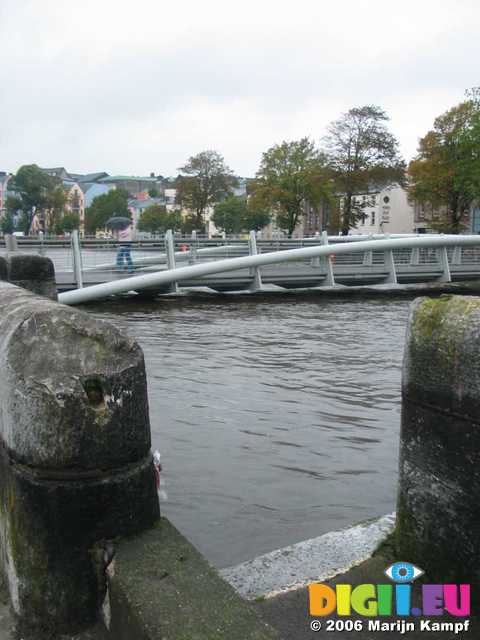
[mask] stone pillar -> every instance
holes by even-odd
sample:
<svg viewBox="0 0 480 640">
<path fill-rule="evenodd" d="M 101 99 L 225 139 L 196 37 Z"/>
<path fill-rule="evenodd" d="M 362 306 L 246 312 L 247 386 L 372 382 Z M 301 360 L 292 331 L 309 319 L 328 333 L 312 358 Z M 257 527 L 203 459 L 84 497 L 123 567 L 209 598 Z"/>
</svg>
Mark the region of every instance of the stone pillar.
<svg viewBox="0 0 480 640">
<path fill-rule="evenodd" d="M 159 508 L 151 453 L 146 378 L 142 351 L 136 342 L 107 323 L 0 281 L 0 372 L 0 540 L 10 598 L 22 637 L 40 639 L 43 633 L 75 633 L 95 620 L 105 593 L 106 584 L 104 575 L 107 541 L 144 530 L 158 520 Z"/>
<path fill-rule="evenodd" d="M 438 299 L 420 298 L 413 303 L 409 323 L 404 361 L 402 391 L 403 395 L 400 455 L 400 478 L 397 515 L 397 543 L 398 559 L 417 563 L 434 581 L 480 584 L 480 297 L 443 296 Z"/>
<path fill-rule="evenodd" d="M 18 286 L 29 290 L 42 296 L 57 300 L 57 291 L 54 266 L 51 260 L 48 258 L 34 254 L 13 253 L 8 253 L 6 257 L 0 257 L 0 280 L 6 280 Z"/>
</svg>

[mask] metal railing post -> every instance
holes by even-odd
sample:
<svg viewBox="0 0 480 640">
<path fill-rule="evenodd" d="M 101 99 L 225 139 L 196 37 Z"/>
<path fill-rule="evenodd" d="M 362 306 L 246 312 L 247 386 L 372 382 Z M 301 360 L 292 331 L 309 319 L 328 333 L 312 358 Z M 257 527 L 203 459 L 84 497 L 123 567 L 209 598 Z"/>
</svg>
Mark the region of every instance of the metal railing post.
<svg viewBox="0 0 480 640">
<path fill-rule="evenodd" d="M 195 264 L 197 257 L 197 246 L 192 244 L 190 245 L 189 256 L 189 264 Z"/>
<path fill-rule="evenodd" d="M 16 236 L 14 236 L 10 234 L 6 234 L 5 237 L 5 241 L 6 251 L 10 253 L 18 250 L 18 246 Z"/>
<path fill-rule="evenodd" d="M 445 246 L 437 249 L 437 258 L 438 258 L 443 271 L 441 276 L 436 280 L 439 282 L 452 282 L 451 274 L 449 266 L 447 250 Z"/>
<path fill-rule="evenodd" d="M 78 288 L 83 288 L 83 268 L 80 244 L 78 230 L 73 230 L 71 236 L 71 244 L 73 260 L 73 270 L 76 283 Z"/>
<path fill-rule="evenodd" d="M 414 266 L 418 266 L 420 262 L 420 250 L 417 248 L 412 248 L 411 250 L 410 265 Z"/>
<path fill-rule="evenodd" d="M 253 275 L 253 281 L 249 288 L 252 291 L 258 291 L 263 288 L 261 274 L 259 267 L 254 267 L 250 270 L 250 274 Z M 253 256 L 258 254 L 256 239 L 256 234 L 254 230 L 251 230 L 249 234 L 249 255 Z"/>
<path fill-rule="evenodd" d="M 372 266 L 373 264 L 373 252 L 371 251 L 367 251 L 364 253 L 362 265 L 363 264 L 365 266 Z"/>
<path fill-rule="evenodd" d="M 397 284 L 398 283 L 393 254 L 392 250 L 388 250 L 384 252 L 384 262 L 386 267 L 388 271 L 388 274 L 383 283 L 393 284 Z"/>
<path fill-rule="evenodd" d="M 455 246 L 453 250 L 452 258 L 451 263 L 453 265 L 460 265 L 462 262 L 462 247 L 460 246 Z"/>
<path fill-rule="evenodd" d="M 173 238 L 173 233 L 171 229 L 166 231 L 164 239 L 165 247 L 167 270 L 173 270 L 176 268 L 175 255 L 174 243 Z M 172 282 L 168 289 L 169 292 L 174 293 L 178 293 L 178 286 L 177 282 Z"/>
<path fill-rule="evenodd" d="M 326 256 L 323 260 L 325 266 L 326 272 L 326 276 L 323 284 L 327 286 L 332 286 L 332 287 L 336 286 L 333 270 L 332 260 L 331 256 Z M 323 231 L 321 238 L 321 244 L 327 246 L 328 244 L 328 235 L 327 231 Z"/>
<path fill-rule="evenodd" d="M 319 267 L 321 263 L 320 260 L 320 256 L 316 256 L 311 259 L 311 266 L 314 267 Z M 328 234 L 325 230 L 322 234 L 319 238 L 319 244 L 323 244 L 328 244 L 328 235 L 327 238 L 326 243 L 324 241 L 324 234 Z"/>
</svg>

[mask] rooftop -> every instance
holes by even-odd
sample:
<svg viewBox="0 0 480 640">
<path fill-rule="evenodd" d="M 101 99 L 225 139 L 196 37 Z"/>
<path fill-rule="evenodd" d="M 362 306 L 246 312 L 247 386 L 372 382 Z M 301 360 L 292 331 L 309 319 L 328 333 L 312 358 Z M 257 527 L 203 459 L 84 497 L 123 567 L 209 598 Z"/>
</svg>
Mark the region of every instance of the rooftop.
<svg viewBox="0 0 480 640">
<path fill-rule="evenodd" d="M 129 176 L 119 175 L 117 176 L 110 176 L 103 178 L 100 180 L 102 183 L 127 181 L 135 181 L 150 182 L 155 183 L 159 180 L 155 177 L 145 176 Z"/>
</svg>

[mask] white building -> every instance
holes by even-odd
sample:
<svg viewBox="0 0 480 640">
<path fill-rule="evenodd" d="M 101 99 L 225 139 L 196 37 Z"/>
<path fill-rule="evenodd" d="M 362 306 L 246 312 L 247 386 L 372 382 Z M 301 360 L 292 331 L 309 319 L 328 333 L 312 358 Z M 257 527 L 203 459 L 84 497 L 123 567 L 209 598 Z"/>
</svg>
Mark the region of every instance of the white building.
<svg viewBox="0 0 480 640">
<path fill-rule="evenodd" d="M 379 190 L 355 196 L 357 202 L 361 201 L 365 203 L 363 219 L 357 223 L 356 227 L 350 230 L 350 235 L 387 234 L 395 234 L 414 233 L 414 208 L 408 201 L 406 189 L 394 184 Z"/>
</svg>

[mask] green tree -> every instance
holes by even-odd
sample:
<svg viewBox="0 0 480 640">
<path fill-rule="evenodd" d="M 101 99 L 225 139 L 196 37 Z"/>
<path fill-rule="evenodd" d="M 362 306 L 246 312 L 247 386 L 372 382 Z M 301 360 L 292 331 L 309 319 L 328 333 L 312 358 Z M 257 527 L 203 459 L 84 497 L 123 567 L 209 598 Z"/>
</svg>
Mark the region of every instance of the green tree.
<svg viewBox="0 0 480 640">
<path fill-rule="evenodd" d="M 215 205 L 212 220 L 217 228 L 228 234 L 234 234 L 239 233 L 244 229 L 244 225 L 247 212 L 247 203 L 245 199 L 231 195 L 222 202 Z"/>
<path fill-rule="evenodd" d="M 94 198 L 90 207 L 86 208 L 85 217 L 86 227 L 87 231 L 93 233 L 98 229 L 103 229 L 107 220 L 111 217 L 118 216 L 131 218 L 131 213 L 128 207 L 128 192 L 120 188 L 111 190 L 107 193 Z"/>
<path fill-rule="evenodd" d="M 271 215 L 267 210 L 256 207 L 254 203 L 248 202 L 247 210 L 245 215 L 244 222 L 244 228 L 249 231 L 252 230 L 258 231 L 262 229 L 268 225 L 271 221 Z"/>
<path fill-rule="evenodd" d="M 176 182 L 176 203 L 193 211 L 196 218 L 197 229 L 201 229 L 205 223 L 204 217 L 207 207 L 212 205 L 221 200 L 231 192 L 234 186 L 238 185 L 238 180 L 226 164 L 223 157 L 217 151 L 207 150 L 189 158 L 187 164 L 178 170 L 185 175 L 179 175 Z"/>
<path fill-rule="evenodd" d="M 46 218 L 46 225 L 49 231 L 55 229 L 57 225 L 61 222 L 65 214 L 65 208 L 68 199 L 66 191 L 61 183 L 49 189 L 45 203 L 46 211 L 45 220 Z"/>
<path fill-rule="evenodd" d="M 33 217 L 36 212 L 44 212 L 50 208 L 52 201 L 57 197 L 59 192 L 55 195 L 58 189 L 63 189 L 61 179 L 50 176 L 43 171 L 36 165 L 33 164 L 31 165 L 22 165 L 9 184 L 9 188 L 15 191 L 22 203 L 21 209 L 23 213 L 22 218 L 22 227 L 26 234 L 29 231 Z"/>
<path fill-rule="evenodd" d="M 15 229 L 14 221 L 12 212 L 7 210 L 4 216 L 1 221 L 0 227 L 3 234 L 12 234 Z"/>
<path fill-rule="evenodd" d="M 137 224 L 137 229 L 140 231 L 146 232 L 154 234 L 163 233 L 169 229 L 172 229 L 173 231 L 180 230 L 182 226 L 182 217 L 178 211 L 169 212 L 164 205 L 152 205 L 143 212 Z"/>
<path fill-rule="evenodd" d="M 368 193 L 370 185 L 381 185 L 394 182 L 402 185 L 405 181 L 405 163 L 399 154 L 398 143 L 394 136 L 387 130 L 385 124 L 388 120 L 386 113 L 378 106 L 369 105 L 351 109 L 337 120 L 330 124 L 327 135 L 324 139 L 324 147 L 332 173 L 337 194 L 341 194 L 341 233 L 347 235 L 350 228 L 354 227 L 364 214 L 364 208 L 372 205 L 368 198 L 362 202 L 354 195 Z"/>
<path fill-rule="evenodd" d="M 260 167 L 256 175 L 256 179 L 251 186 L 251 205 L 252 211 L 263 211 L 272 209 L 276 216 L 277 224 L 291 235 L 304 214 L 306 203 L 317 204 L 323 199 L 332 197 L 328 171 L 325 165 L 325 157 L 307 137 L 298 141 L 286 142 L 274 146 L 263 154 Z"/>
<path fill-rule="evenodd" d="M 223 202 L 216 204 L 213 212 L 212 219 L 216 227 L 228 234 L 235 234 L 243 231 L 260 230 L 269 224 L 271 217 L 267 211 L 257 208 L 244 198 L 231 195 Z"/>
<path fill-rule="evenodd" d="M 480 103 L 477 90 L 467 92 L 468 99 L 436 118 L 432 129 L 420 141 L 417 156 L 409 163 L 409 198 L 439 212 L 439 218 L 431 223 L 432 228 L 443 232 L 458 233 L 464 229 L 473 202 L 480 198 Z"/>
<path fill-rule="evenodd" d="M 80 223 L 80 219 L 77 213 L 71 212 L 66 212 L 60 220 L 56 222 L 55 229 L 56 234 L 69 233 L 76 229 L 79 229 Z"/>
<path fill-rule="evenodd" d="M 182 221 L 180 230 L 185 234 L 189 234 L 196 230 L 197 230 L 197 221 L 195 216 L 191 215 L 188 215 L 183 217 L 181 215 Z"/>
</svg>

